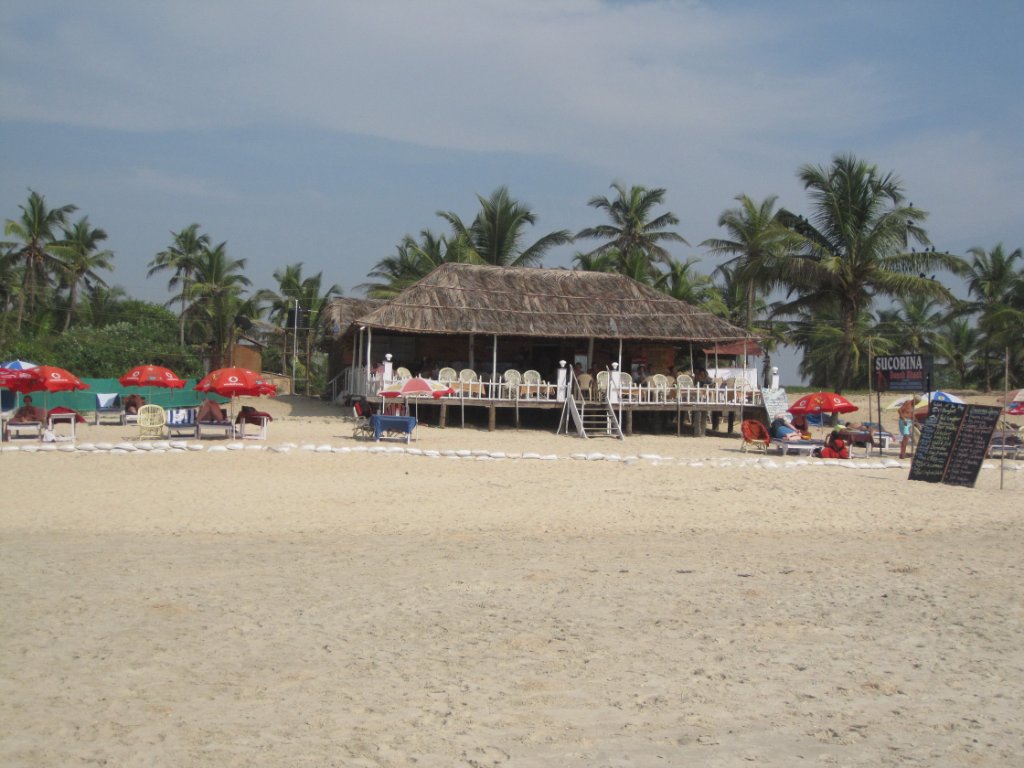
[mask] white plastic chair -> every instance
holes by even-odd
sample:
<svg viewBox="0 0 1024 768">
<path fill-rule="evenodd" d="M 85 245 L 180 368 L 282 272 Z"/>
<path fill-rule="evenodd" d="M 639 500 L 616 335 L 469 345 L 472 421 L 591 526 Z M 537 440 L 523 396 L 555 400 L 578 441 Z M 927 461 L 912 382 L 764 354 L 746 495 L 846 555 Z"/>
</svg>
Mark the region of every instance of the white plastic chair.
<svg viewBox="0 0 1024 768">
<path fill-rule="evenodd" d="M 542 380 L 541 374 L 535 370 L 531 369 L 524 372 L 522 376 L 522 383 L 526 388 L 527 397 L 534 397 L 536 398 L 540 396 L 540 387 Z"/>
<path fill-rule="evenodd" d="M 518 389 L 522 381 L 522 376 L 518 370 L 512 369 L 504 371 L 503 378 L 503 383 L 501 388 L 504 395 L 510 399 L 516 399 L 518 395 Z"/>
</svg>

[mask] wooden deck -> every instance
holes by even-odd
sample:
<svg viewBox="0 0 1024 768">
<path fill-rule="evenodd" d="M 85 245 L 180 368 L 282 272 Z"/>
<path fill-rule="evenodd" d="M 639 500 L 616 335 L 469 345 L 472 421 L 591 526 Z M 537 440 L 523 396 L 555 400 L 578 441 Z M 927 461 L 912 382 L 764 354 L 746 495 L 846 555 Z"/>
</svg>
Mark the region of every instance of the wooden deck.
<svg viewBox="0 0 1024 768">
<path fill-rule="evenodd" d="M 486 411 L 488 430 L 496 430 L 499 412 L 514 412 L 513 422 L 518 429 L 521 424 L 521 416 L 527 412 L 561 411 L 565 403 L 553 398 L 509 398 L 477 396 L 466 397 L 457 395 L 437 399 L 417 398 L 400 399 L 373 397 L 368 399 L 379 409 L 384 410 L 400 406 L 408 412 L 418 413 L 420 422 L 433 423 L 440 427 L 463 423 L 467 414 L 474 420 Z M 685 402 L 681 400 L 625 400 L 614 406 L 616 411 L 621 413 L 622 430 L 627 436 L 633 434 L 635 415 L 660 414 L 667 424 L 671 423 L 677 435 L 688 434 L 701 437 L 710 430 L 719 431 L 721 423 L 725 421 L 727 432 L 732 433 L 737 423 L 743 419 L 763 415 L 764 407 L 758 397 L 756 402 Z M 603 407 L 603 401 L 585 400 L 585 407 Z"/>
</svg>

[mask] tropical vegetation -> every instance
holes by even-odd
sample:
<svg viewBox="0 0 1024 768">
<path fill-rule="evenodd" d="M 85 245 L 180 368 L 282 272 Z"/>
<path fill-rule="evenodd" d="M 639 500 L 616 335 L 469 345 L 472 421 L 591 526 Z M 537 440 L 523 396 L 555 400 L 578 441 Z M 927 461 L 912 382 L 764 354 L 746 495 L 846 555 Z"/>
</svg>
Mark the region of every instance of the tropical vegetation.
<svg viewBox="0 0 1024 768">
<path fill-rule="evenodd" d="M 585 203 L 603 218 L 574 234 L 563 228 L 533 237 L 538 215 L 503 186 L 478 199 L 479 209 L 466 220 L 454 211 L 437 211 L 447 230 L 402 236 L 392 255 L 381 257 L 358 288 L 371 298 L 392 298 L 445 262 L 538 267 L 553 248 L 573 243 L 588 245 L 572 256 L 572 269 L 616 272 L 695 305 L 759 336 L 768 355 L 783 344 L 800 352 L 800 372 L 812 386 L 837 390 L 868 385 L 868 361 L 873 355 L 913 351 L 934 357 L 938 386 L 991 388 L 1021 385 L 1024 368 L 1024 254 L 1001 244 L 973 247 L 960 257 L 935 248 L 924 227 L 929 214 L 909 201 L 900 177 L 852 155 L 838 155 L 825 165 L 804 165 L 796 171 L 806 193 L 805 208 L 781 206 L 775 194 L 759 200 L 740 193 L 717 220 L 723 236 L 702 241 L 699 253 L 679 257 L 671 249 L 689 245 L 677 230 L 681 218 L 666 208 L 667 190 L 613 182 L 610 195 L 592 197 Z M 168 245 L 149 260 L 148 276 L 166 277 L 167 301 L 160 305 L 133 299 L 110 281 L 117 255 L 104 247 L 109 235 L 84 216 L 72 222 L 75 204 L 51 205 L 33 189 L 15 217 L 5 220 L 0 256 L 0 355 L 62 363 L 84 376 L 115 376 L 138 362 L 161 362 L 187 377 L 230 361 L 235 343 L 243 334 L 262 343 L 265 368 L 295 375 L 310 394 L 322 390 L 325 366 L 322 310 L 342 287 L 326 283 L 323 273 L 307 275 L 301 262 L 283 265 L 272 273 L 276 286 L 255 288 L 246 273 L 248 263 L 193 222 L 171 233 Z M 958 298 L 948 286 L 949 277 L 962 281 L 964 296 Z M 704 257 L 716 265 L 708 275 L 698 271 Z M 1003 367 L 1008 358 L 1010 377 L 1004 382 Z"/>
</svg>

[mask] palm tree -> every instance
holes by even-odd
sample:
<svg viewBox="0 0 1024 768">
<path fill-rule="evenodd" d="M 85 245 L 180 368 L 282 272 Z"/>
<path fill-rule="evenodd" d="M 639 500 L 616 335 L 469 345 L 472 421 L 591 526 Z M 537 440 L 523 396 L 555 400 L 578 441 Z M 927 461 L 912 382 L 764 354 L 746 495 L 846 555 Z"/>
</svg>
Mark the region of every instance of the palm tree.
<svg viewBox="0 0 1024 768">
<path fill-rule="evenodd" d="M 107 286 L 102 278 L 97 274 L 97 270 L 112 270 L 111 260 L 115 254 L 109 250 L 98 250 L 98 244 L 107 239 L 107 233 L 100 228 L 92 229 L 87 217 L 83 217 L 70 228 L 64 228 L 64 242 L 58 253 L 61 258 L 64 284 L 68 287 L 68 303 L 64 326 L 64 331 L 69 328 L 76 308 L 80 286 L 84 284 L 88 288 L 94 286 Z"/>
<path fill-rule="evenodd" d="M 958 274 L 963 268 L 963 262 L 952 254 L 908 248 L 911 242 L 930 244 L 920 224 L 927 216 L 926 212 L 904 202 L 902 182 L 891 173 L 881 174 L 875 166 L 850 156 L 837 156 L 829 167 L 808 165 L 801 167 L 798 174 L 809 194 L 811 206 L 810 221 L 783 209 L 777 217 L 800 238 L 800 251 L 784 255 L 759 270 L 765 287 L 782 286 L 792 298 L 781 306 L 785 314 L 809 313 L 809 317 L 831 317 L 836 324 L 836 361 L 827 383 L 839 392 L 850 384 L 855 367 L 854 356 L 862 346 L 861 329 L 876 296 L 905 297 L 917 294 L 951 303 L 953 295 L 940 283 L 926 276 L 929 271 L 945 269 Z M 818 343 L 812 336 L 804 336 L 811 343 Z M 817 351 L 805 346 L 805 354 Z"/>
<path fill-rule="evenodd" d="M 120 321 L 122 314 L 121 307 L 128 298 L 127 294 L 123 287 L 117 286 L 110 287 L 105 284 L 87 284 L 85 294 L 78 310 L 78 315 L 83 322 L 96 327 L 102 327 L 113 321 Z"/>
<path fill-rule="evenodd" d="M 30 313 L 35 312 L 39 288 L 47 283 L 50 269 L 59 265 L 59 261 L 52 251 L 57 230 L 67 223 L 67 217 L 78 208 L 72 204 L 52 209 L 48 208 L 44 196 L 32 190 L 25 205 L 19 206 L 22 212 L 19 220 L 5 220 L 5 235 L 17 237 L 23 246 L 14 252 L 14 258 L 22 263 L 22 288 L 18 298 L 18 312 L 15 331 L 20 332 L 26 307 Z"/>
<path fill-rule="evenodd" d="M 273 275 L 279 286 L 279 292 L 265 290 L 258 292 L 257 299 L 270 302 L 270 316 L 280 322 L 286 320 L 290 312 L 294 312 L 297 304 L 300 310 L 293 323 L 293 328 L 298 325 L 300 316 L 302 320 L 301 329 L 305 331 L 304 355 L 307 374 L 306 379 L 306 394 L 309 395 L 310 380 L 308 373 L 312 369 L 311 359 L 317 338 L 321 331 L 320 314 L 328 303 L 332 295 L 341 295 L 342 289 L 335 283 L 322 290 L 322 272 L 304 279 L 302 275 L 303 264 L 300 262 L 275 271 Z"/>
<path fill-rule="evenodd" d="M 725 210 L 718 219 L 718 225 L 727 231 L 729 239 L 710 238 L 702 242 L 701 247 L 708 247 L 713 255 L 728 255 L 733 256 L 719 267 L 718 271 L 732 266 L 731 279 L 735 281 L 744 298 L 744 310 L 730 321 L 749 329 L 753 327 L 756 306 L 763 280 L 763 267 L 796 246 L 796 239 L 791 231 L 780 223 L 775 208 L 777 195 L 770 195 L 758 204 L 744 193 L 734 198 L 740 203 L 739 207 Z"/>
<path fill-rule="evenodd" d="M 979 334 L 966 318 L 952 317 L 947 319 L 939 329 L 935 352 L 955 374 L 957 385 L 962 388 L 967 387 L 971 374 L 975 367 L 975 362 L 978 348 Z"/>
<path fill-rule="evenodd" d="M 944 331 L 943 327 L 950 314 L 947 306 L 927 296 L 916 294 L 909 297 L 898 300 L 896 307 L 889 310 L 880 310 L 877 314 L 877 324 L 881 333 L 892 340 L 895 344 L 925 354 L 934 354 Z"/>
<path fill-rule="evenodd" d="M 456 237 L 452 242 L 443 235 L 437 236 L 427 229 L 423 229 L 418 243 L 411 235 L 406 235 L 396 248 L 396 255 L 384 258 L 368 273 L 369 277 L 380 278 L 380 282 L 363 283 L 356 288 L 365 290 L 368 297 L 382 299 L 393 298 L 443 263 L 458 262 L 479 262 L 463 238 Z"/>
<path fill-rule="evenodd" d="M 467 227 L 455 212 L 438 211 L 438 215 L 449 223 L 452 229 L 455 241 L 461 242 L 468 251 L 464 260 L 500 266 L 536 266 L 540 264 L 545 253 L 552 247 L 572 242 L 572 234 L 566 230 L 559 230 L 546 234 L 526 248 L 522 247 L 525 226 L 536 224 L 536 216 L 527 205 L 511 198 L 506 187 L 502 186 L 493 192 L 489 198 L 478 197 L 481 207 L 471 225 Z"/>
<path fill-rule="evenodd" d="M 972 299 L 964 303 L 964 311 L 978 315 L 977 323 L 980 334 L 980 350 L 986 390 L 991 392 L 993 367 L 1003 347 L 1019 345 L 1021 336 L 1018 323 L 1016 336 L 1006 331 L 1014 326 L 1005 322 L 1012 316 L 1006 310 L 1013 306 L 1015 293 L 1023 277 L 1017 266 L 1024 258 L 1020 247 L 1007 254 L 1000 242 L 990 252 L 980 247 L 972 247 L 967 252 L 973 258 L 967 269 L 967 286 Z"/>
<path fill-rule="evenodd" d="M 603 254 L 614 249 L 620 254 L 628 254 L 631 261 L 639 257 L 646 261 L 653 279 L 657 276 L 656 264 L 670 264 L 671 256 L 661 243 L 678 242 L 688 245 L 687 241 L 676 232 L 666 229 L 679 223 L 678 218 L 669 211 L 651 219 L 653 209 L 664 202 L 666 189 L 648 189 L 642 186 L 633 186 L 627 191 L 623 184 L 616 182 L 610 186 L 616 191 L 616 198 L 597 196 L 588 201 L 589 206 L 606 211 L 612 223 L 583 229 L 575 235 L 577 239 L 600 239 L 605 241 L 584 256 L 590 257 Z"/>
<path fill-rule="evenodd" d="M 226 250 L 226 241 L 213 248 L 205 248 L 193 264 L 194 280 L 189 286 L 187 299 L 191 302 L 186 310 L 191 319 L 202 332 L 210 348 L 212 368 L 222 367 L 225 357 L 225 351 L 230 349 L 235 340 L 237 332 L 235 318 L 241 315 L 256 315 L 256 299 L 246 301 L 243 297 L 243 290 L 252 283 L 241 271 L 245 269 L 246 259 L 229 259 Z"/>
<path fill-rule="evenodd" d="M 186 308 L 191 290 L 191 283 L 197 262 L 205 249 L 208 249 L 211 241 L 208 234 L 199 234 L 200 224 L 194 223 L 176 233 L 172 231 L 172 246 L 158 253 L 149 264 L 147 277 L 168 269 L 173 272 L 168 284 L 169 291 L 179 287 L 179 293 L 169 301 L 168 306 L 175 301 L 180 301 L 179 328 L 181 347 L 185 348 L 185 322 Z"/>
<path fill-rule="evenodd" d="M 719 290 L 708 275 L 696 272 L 691 268 L 700 261 L 694 257 L 683 262 L 670 258 L 665 272 L 660 272 L 654 282 L 654 288 L 674 298 L 715 312 L 725 305 Z"/>
</svg>

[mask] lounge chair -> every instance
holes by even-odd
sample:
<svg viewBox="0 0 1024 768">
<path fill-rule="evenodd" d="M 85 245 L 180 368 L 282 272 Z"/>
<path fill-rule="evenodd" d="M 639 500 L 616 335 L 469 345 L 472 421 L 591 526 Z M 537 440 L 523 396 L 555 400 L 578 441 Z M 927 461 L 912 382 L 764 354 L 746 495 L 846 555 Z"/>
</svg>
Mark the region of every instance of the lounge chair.
<svg viewBox="0 0 1024 768">
<path fill-rule="evenodd" d="M 95 393 L 96 402 L 93 421 L 94 425 L 99 425 L 103 419 L 111 419 L 122 426 L 126 424 L 126 414 L 120 393 Z"/>
<path fill-rule="evenodd" d="M 754 419 L 746 419 L 741 424 L 741 431 L 742 439 L 741 452 L 746 452 L 748 448 L 766 453 L 771 443 L 771 438 L 767 429 L 763 423 Z"/>
<path fill-rule="evenodd" d="M 39 421 L 7 421 L 5 427 L 11 439 L 21 438 L 42 439 L 43 422 Z"/>
<path fill-rule="evenodd" d="M 170 436 L 195 436 L 196 432 L 196 421 L 197 407 L 184 407 L 182 408 L 169 408 L 166 412 L 166 425 Z"/>
<path fill-rule="evenodd" d="M 250 439 L 267 440 L 267 435 L 268 425 L 272 418 L 271 414 L 244 407 L 236 419 L 236 432 L 238 437 L 244 439 Z M 247 426 L 255 426 L 255 432 L 247 435 Z"/>
<path fill-rule="evenodd" d="M 140 407 L 138 415 L 139 439 L 158 439 L 166 436 L 166 412 L 164 408 L 158 405 L 151 404 L 147 404 Z"/>
<path fill-rule="evenodd" d="M 353 406 L 353 415 L 354 421 L 353 438 L 363 437 L 374 438 L 374 429 L 370 422 L 371 411 L 365 399 L 360 398 L 354 401 Z"/>
<path fill-rule="evenodd" d="M 196 439 L 202 439 L 206 436 L 222 436 L 226 438 L 233 438 L 236 434 L 235 424 L 229 420 L 216 420 L 212 421 L 196 421 L 195 430 Z"/>
</svg>

